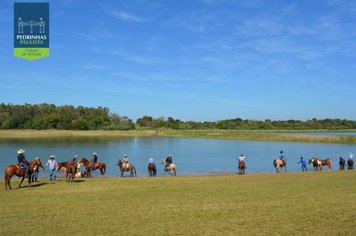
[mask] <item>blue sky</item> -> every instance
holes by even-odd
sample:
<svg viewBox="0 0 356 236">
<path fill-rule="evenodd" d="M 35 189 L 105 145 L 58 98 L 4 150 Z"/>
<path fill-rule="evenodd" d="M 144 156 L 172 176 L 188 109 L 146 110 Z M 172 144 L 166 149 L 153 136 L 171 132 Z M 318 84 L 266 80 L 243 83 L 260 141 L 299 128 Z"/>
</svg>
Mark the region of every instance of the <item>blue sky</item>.
<svg viewBox="0 0 356 236">
<path fill-rule="evenodd" d="M 1 0 L 0 5 L 0 102 L 19 104 L 28 103 L 45 103 L 80 105 L 93 107 L 106 106 L 113 112 L 128 116 L 134 120 L 145 115 L 156 117 L 172 117 L 183 120 L 210 121 L 240 117 L 244 119 L 273 120 L 324 118 L 356 119 L 356 2 L 343 0 L 301 0 L 297 1 L 279 0 L 184 0 L 180 1 L 166 0 L 157 1 L 143 0 L 107 0 L 103 1 L 87 0 L 62 0 L 50 1 L 50 57 L 32 62 L 13 57 L 13 1 Z"/>
</svg>

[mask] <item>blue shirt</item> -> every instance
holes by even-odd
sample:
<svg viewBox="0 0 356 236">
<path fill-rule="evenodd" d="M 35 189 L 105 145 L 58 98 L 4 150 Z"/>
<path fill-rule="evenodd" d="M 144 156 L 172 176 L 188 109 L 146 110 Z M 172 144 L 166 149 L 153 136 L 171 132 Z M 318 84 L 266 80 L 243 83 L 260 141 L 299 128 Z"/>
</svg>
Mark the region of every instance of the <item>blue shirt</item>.
<svg viewBox="0 0 356 236">
<path fill-rule="evenodd" d="M 301 162 L 302 166 L 306 166 L 306 161 L 303 159 L 302 159 L 297 163 L 300 164 Z"/>
</svg>

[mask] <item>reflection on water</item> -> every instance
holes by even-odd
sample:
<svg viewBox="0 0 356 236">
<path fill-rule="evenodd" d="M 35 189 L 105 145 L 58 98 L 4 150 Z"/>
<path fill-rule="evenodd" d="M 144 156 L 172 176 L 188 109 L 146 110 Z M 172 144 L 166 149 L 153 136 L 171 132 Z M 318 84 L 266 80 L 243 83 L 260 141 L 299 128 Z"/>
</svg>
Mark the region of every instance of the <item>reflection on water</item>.
<svg viewBox="0 0 356 236">
<path fill-rule="evenodd" d="M 332 159 L 333 169 L 337 169 L 339 156 L 347 157 L 350 152 L 356 153 L 356 145 L 350 144 L 293 143 L 283 142 L 248 141 L 192 138 L 145 137 L 106 138 L 98 137 L 90 137 L 76 138 L 49 138 L 27 139 L 0 139 L 0 168 L 4 169 L 6 165 L 17 163 L 16 151 L 20 148 L 26 149 L 26 158 L 31 160 L 38 155 L 44 164 L 51 154 L 55 155 L 57 161 L 71 160 L 74 155 L 90 159 L 93 152 L 98 152 L 99 161 L 107 163 L 107 176 L 119 176 L 119 171 L 116 166 L 117 160 L 127 154 L 130 160 L 136 167 L 139 176 L 147 176 L 147 163 L 149 156 L 153 156 L 158 168 L 158 175 L 164 175 L 160 161 L 170 154 L 173 156 L 173 160 L 177 165 L 177 175 L 199 175 L 213 173 L 236 173 L 236 157 L 242 154 L 247 155 L 247 173 L 274 172 L 273 161 L 278 155 L 279 151 L 283 150 L 288 159 L 288 171 L 301 171 L 300 167 L 297 163 L 300 157 L 309 158 L 315 156 Z M 45 177 L 47 173 L 41 172 L 41 177 Z M 309 170 L 313 169 L 309 165 Z"/>
</svg>

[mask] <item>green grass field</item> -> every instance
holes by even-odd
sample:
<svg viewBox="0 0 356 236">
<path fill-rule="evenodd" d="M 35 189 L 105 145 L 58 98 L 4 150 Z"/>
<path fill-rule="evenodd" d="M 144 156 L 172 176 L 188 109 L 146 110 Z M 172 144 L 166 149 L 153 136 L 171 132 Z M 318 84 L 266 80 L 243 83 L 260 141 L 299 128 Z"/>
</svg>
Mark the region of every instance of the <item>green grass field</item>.
<svg viewBox="0 0 356 236">
<path fill-rule="evenodd" d="M 104 178 L 82 179 L 70 184 L 62 180 L 51 182 L 43 179 L 32 187 L 17 188 L 19 181 L 16 177 L 12 179 L 12 191 L 0 191 L 0 235 L 356 235 L 356 171 L 347 170 L 317 173 L 281 173 L 234 175 L 196 176 L 121 178 Z M 2 180 L 0 185 L 5 186 Z"/>
</svg>

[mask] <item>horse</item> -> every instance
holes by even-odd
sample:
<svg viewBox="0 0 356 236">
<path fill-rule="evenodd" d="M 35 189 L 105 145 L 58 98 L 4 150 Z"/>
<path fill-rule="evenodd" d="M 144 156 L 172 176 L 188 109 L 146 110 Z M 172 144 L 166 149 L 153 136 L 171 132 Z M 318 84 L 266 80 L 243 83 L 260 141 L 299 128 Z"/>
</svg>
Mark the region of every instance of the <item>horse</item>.
<svg viewBox="0 0 356 236">
<path fill-rule="evenodd" d="M 287 167 L 286 160 L 282 161 L 282 160 L 278 158 L 279 159 L 275 159 L 273 162 L 273 164 L 276 169 L 276 173 L 279 173 L 280 172 L 279 169 L 279 167 L 282 172 L 282 168 L 286 169 L 285 170 L 286 173 L 287 171 Z"/>
<path fill-rule="evenodd" d="M 57 165 L 57 170 L 58 172 L 62 171 L 60 175 L 60 176 L 64 177 L 62 176 L 66 176 L 67 168 L 68 161 L 64 161 L 66 162 L 58 162 Z"/>
<path fill-rule="evenodd" d="M 330 170 L 332 169 L 332 163 L 330 159 L 324 159 L 320 161 L 322 162 L 322 166 L 327 166 L 329 171 Z"/>
<path fill-rule="evenodd" d="M 339 170 L 344 170 L 345 168 L 345 159 L 341 157 L 339 159 Z"/>
<path fill-rule="evenodd" d="M 311 157 L 313 158 L 309 159 L 308 164 L 311 164 L 312 162 L 315 171 L 322 171 L 322 162 L 319 158 Z"/>
<path fill-rule="evenodd" d="M 124 164 L 121 159 L 119 159 L 117 164 L 115 165 L 118 166 L 119 166 L 121 173 L 121 177 L 124 177 L 124 175 L 123 175 L 125 171 L 130 172 L 130 177 L 134 177 L 135 175 L 137 178 L 136 170 L 134 166 L 130 163 L 127 163 L 124 167 Z"/>
<path fill-rule="evenodd" d="M 85 168 L 89 177 L 91 178 L 91 162 L 85 158 L 83 158 L 78 162 L 81 163 L 85 166 Z M 100 170 L 100 174 L 103 175 L 105 174 L 106 170 L 106 164 L 101 162 L 96 162 L 94 166 L 93 165 L 93 170 L 99 169 Z"/>
<path fill-rule="evenodd" d="M 354 160 L 352 159 L 348 159 L 347 163 L 348 165 L 348 169 L 351 170 L 349 169 L 354 169 L 353 164 L 354 166 Z"/>
<path fill-rule="evenodd" d="M 151 176 L 156 176 L 157 172 L 156 165 L 154 163 L 150 163 L 148 164 L 148 168 L 149 176 L 153 177 Z"/>
<path fill-rule="evenodd" d="M 33 172 L 33 169 L 35 166 L 44 168 L 41 162 L 41 160 L 36 158 L 36 159 L 28 163 L 29 165 L 28 169 L 26 171 L 18 165 L 8 165 L 5 169 L 5 177 L 4 175 L 5 183 L 5 188 L 6 192 L 8 190 L 7 186 L 9 186 L 10 190 L 12 189 L 10 183 L 10 181 L 13 175 L 15 175 L 21 177 L 22 177 L 19 187 L 20 188 L 22 183 L 26 176 L 27 178 L 28 176 L 29 187 L 31 187 L 31 176 Z"/>
<path fill-rule="evenodd" d="M 237 173 L 241 174 L 245 174 L 245 172 L 246 166 L 244 161 L 239 161 L 238 164 L 238 170 L 239 172 Z"/>
<path fill-rule="evenodd" d="M 172 163 L 167 166 L 166 165 L 166 161 L 164 160 L 162 160 L 162 164 L 166 173 L 166 175 L 172 175 L 172 171 L 173 173 L 173 175 L 176 176 L 176 165 L 173 163 Z"/>
<path fill-rule="evenodd" d="M 74 182 L 74 178 L 75 178 L 79 168 L 80 168 L 81 164 L 73 161 L 71 161 L 67 163 L 66 170 L 66 178 L 68 182 L 68 183 L 73 182 Z"/>
</svg>

